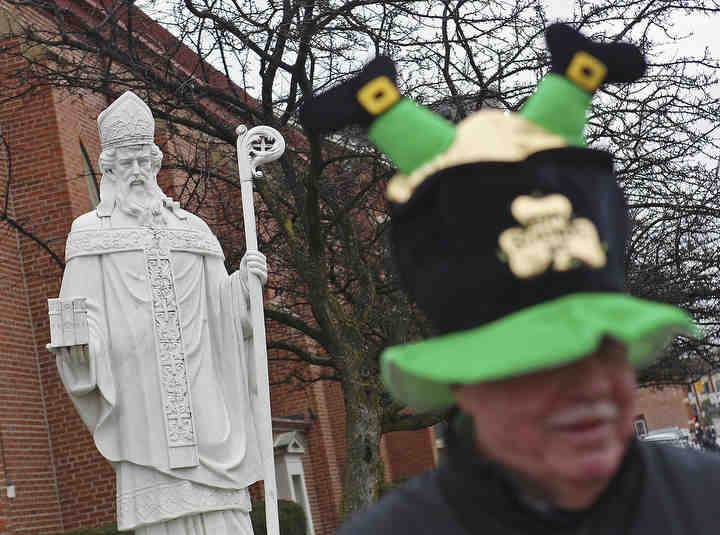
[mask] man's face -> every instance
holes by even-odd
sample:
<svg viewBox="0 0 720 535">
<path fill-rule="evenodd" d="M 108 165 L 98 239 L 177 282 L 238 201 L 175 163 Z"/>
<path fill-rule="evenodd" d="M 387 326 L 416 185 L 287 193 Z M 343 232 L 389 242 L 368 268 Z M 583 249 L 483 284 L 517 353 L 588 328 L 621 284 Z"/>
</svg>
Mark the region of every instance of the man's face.
<svg viewBox="0 0 720 535">
<path fill-rule="evenodd" d="M 562 367 L 497 381 L 457 386 L 454 390 L 458 404 L 474 421 L 478 448 L 485 454 L 542 489 L 544 482 L 565 483 L 572 488 L 585 485 L 605 485 L 618 469 L 631 435 L 635 384 L 633 371 L 628 361 L 625 346 L 607 338 L 597 351 L 578 361 Z M 576 504 L 571 497 L 558 505 L 569 508 L 579 508 L 588 505 L 580 495 Z"/>
<path fill-rule="evenodd" d="M 118 189 L 120 200 L 130 206 L 146 206 L 153 197 L 156 191 L 156 174 L 151 161 L 149 144 L 140 146 L 122 147 L 117 149 L 116 156 L 116 162 L 113 168 L 113 175 Z"/>
</svg>

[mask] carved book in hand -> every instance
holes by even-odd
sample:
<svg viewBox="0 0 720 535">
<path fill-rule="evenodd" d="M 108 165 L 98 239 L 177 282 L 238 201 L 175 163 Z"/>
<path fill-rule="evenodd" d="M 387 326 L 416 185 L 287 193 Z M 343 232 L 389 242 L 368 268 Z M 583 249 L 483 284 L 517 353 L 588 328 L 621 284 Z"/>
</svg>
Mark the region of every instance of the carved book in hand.
<svg viewBox="0 0 720 535">
<path fill-rule="evenodd" d="M 48 299 L 48 305 L 50 321 L 50 330 L 51 336 L 50 347 L 56 347 L 89 344 L 89 334 L 87 316 L 86 298 L 56 298 L 54 299 Z"/>
</svg>

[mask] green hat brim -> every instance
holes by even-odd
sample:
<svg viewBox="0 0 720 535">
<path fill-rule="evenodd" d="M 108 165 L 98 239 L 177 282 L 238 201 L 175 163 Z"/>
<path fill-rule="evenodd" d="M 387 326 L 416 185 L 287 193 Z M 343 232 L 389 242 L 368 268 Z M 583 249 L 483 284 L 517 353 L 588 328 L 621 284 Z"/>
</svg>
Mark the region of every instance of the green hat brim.
<svg viewBox="0 0 720 535">
<path fill-rule="evenodd" d="M 384 351 L 381 361 L 383 383 L 396 400 L 416 409 L 439 409 L 451 406 L 456 402 L 450 388 L 451 384 L 468 384 L 511 377 L 564 365 L 581 358 L 597 349 L 605 336 L 613 337 L 627 346 L 629 361 L 638 368 L 656 358 L 674 336 L 698 334 L 691 318 L 679 308 L 636 298 L 623 293 L 575 293 L 522 310 L 480 327 L 389 348 Z"/>
</svg>

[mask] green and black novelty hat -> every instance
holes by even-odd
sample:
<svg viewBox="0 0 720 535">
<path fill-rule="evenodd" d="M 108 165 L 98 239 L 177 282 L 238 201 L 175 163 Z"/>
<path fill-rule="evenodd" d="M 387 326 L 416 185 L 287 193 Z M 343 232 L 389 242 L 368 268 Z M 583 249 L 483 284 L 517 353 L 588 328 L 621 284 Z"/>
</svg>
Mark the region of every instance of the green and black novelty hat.
<svg viewBox="0 0 720 535">
<path fill-rule="evenodd" d="M 300 112 L 305 130 L 320 135 L 354 123 L 366 127 L 370 139 L 394 161 L 400 171 L 388 183 L 387 196 L 392 206 L 391 233 L 393 252 L 404 288 L 438 330 L 438 337 L 388 348 L 382 355 L 382 379 L 394 398 L 414 408 L 444 408 L 455 403 L 449 385 L 507 378 L 569 363 L 595 350 L 606 335 L 627 344 L 630 360 L 637 366 L 650 362 L 674 335 L 694 332 L 690 317 L 678 308 L 632 297 L 624 293 L 624 253 L 629 227 L 624 198 L 618 186 L 610 153 L 586 148 L 583 130 L 593 92 L 603 83 L 628 83 L 642 76 L 647 66 L 638 48 L 625 42 L 604 44 L 590 41 L 566 24 L 554 24 L 545 31 L 553 67 L 518 113 L 479 110 L 456 125 L 400 95 L 392 62 L 381 56 L 370 62 L 356 77 L 308 101 Z"/>
</svg>

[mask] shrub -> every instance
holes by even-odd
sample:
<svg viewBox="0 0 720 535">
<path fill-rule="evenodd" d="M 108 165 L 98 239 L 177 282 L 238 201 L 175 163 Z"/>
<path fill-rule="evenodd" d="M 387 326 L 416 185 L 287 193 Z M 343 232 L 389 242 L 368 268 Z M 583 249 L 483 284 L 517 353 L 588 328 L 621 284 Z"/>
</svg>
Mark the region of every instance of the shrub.
<svg viewBox="0 0 720 535">
<path fill-rule="evenodd" d="M 278 500 L 278 507 L 280 530 L 280 535 L 306 535 L 306 518 L 303 510 L 301 506 L 295 502 L 287 500 Z M 251 513 L 251 518 L 253 529 L 255 535 L 267 535 L 265 516 L 265 506 L 264 501 L 253 502 L 253 509 Z"/>
</svg>

